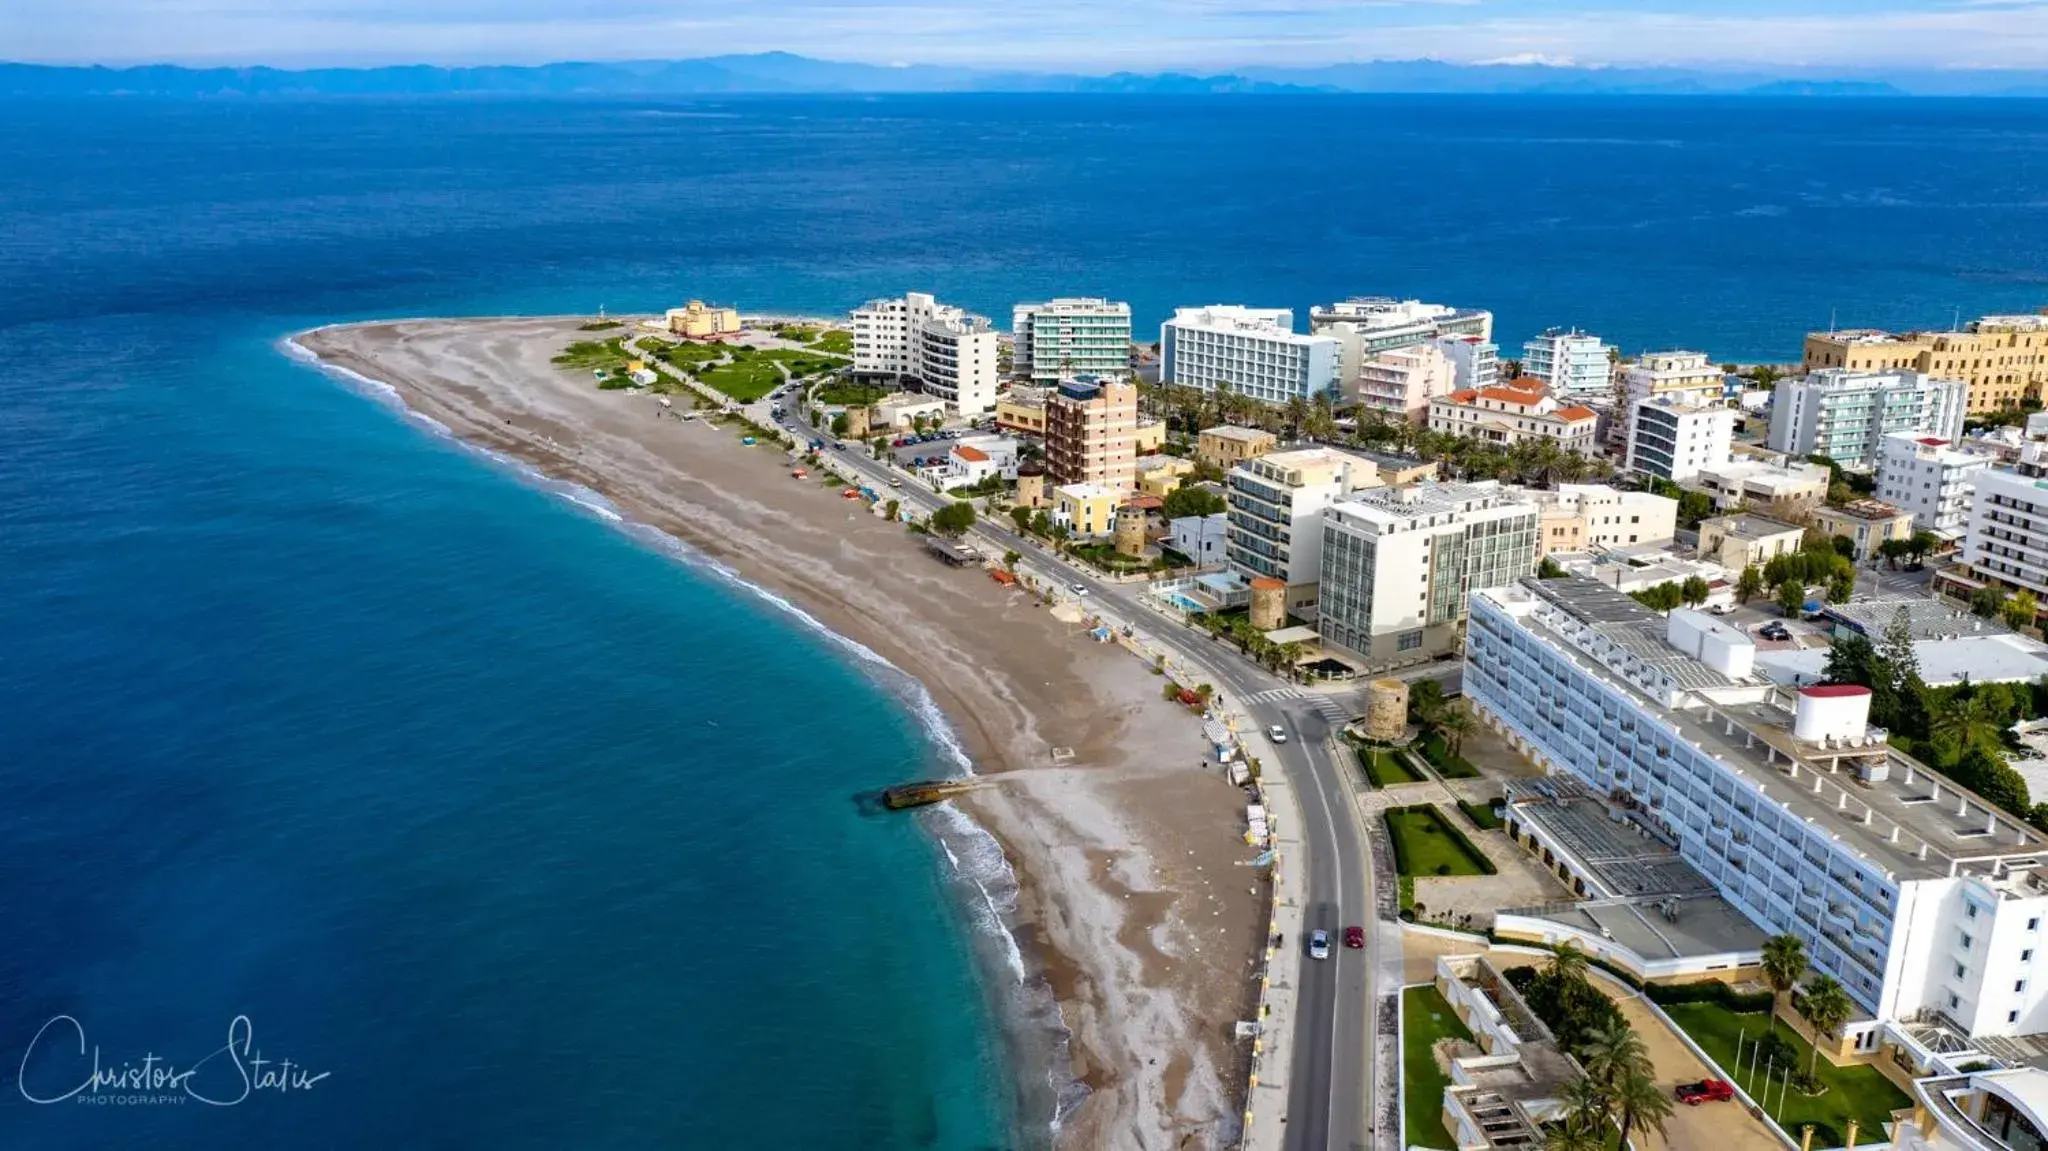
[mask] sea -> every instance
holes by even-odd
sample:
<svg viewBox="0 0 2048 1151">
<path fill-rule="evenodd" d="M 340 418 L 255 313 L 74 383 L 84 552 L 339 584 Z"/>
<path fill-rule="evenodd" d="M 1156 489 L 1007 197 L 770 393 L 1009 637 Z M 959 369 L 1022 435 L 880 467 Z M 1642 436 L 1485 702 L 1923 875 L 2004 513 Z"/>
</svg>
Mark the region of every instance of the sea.
<svg viewBox="0 0 2048 1151">
<path fill-rule="evenodd" d="M 1803 330 L 1838 325 L 1930 326 L 2048 303 L 2048 104 L 2020 101 L 1571 98 L 954 96 L 647 100 L 16 102 L 0 108 L 0 730 L 0 1077 L 0 1147 L 63 1148 L 1007 1148 L 1043 1143 L 1064 1085 L 1012 1026 L 1033 980 L 1001 932 L 1011 895 L 1000 855 L 968 827 L 872 815 L 859 797 L 889 782 L 968 768 L 921 687 L 711 563 L 622 520 L 600 500 L 462 447 L 370 387 L 308 366 L 284 341 L 311 325 L 384 316 L 647 311 L 701 297 L 753 312 L 838 313 L 868 298 L 922 289 L 1006 321 L 1012 302 L 1061 294 L 1129 299 L 1145 332 L 1180 305 L 1225 302 L 1296 308 L 1365 293 L 1493 308 L 1506 357 L 1546 325 L 1579 325 L 1630 351 L 1684 345 L 1726 360 L 1796 360 Z"/>
</svg>

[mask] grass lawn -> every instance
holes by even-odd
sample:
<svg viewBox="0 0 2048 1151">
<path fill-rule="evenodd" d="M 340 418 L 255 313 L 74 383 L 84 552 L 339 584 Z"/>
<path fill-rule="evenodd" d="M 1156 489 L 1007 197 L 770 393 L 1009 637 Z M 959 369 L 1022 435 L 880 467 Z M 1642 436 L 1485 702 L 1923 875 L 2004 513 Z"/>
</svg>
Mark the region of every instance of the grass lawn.
<svg viewBox="0 0 2048 1151">
<path fill-rule="evenodd" d="M 853 338 L 851 332 L 835 329 L 824 332 L 811 345 L 822 352 L 834 355 L 851 356 L 853 352 Z"/>
<path fill-rule="evenodd" d="M 1815 1146 L 1840 1147 L 1846 1136 L 1846 1119 L 1859 1118 L 1861 1131 L 1876 1135 L 1892 1110 L 1909 1106 L 1909 1098 L 1873 1067 L 1857 1065 L 1835 1067 L 1822 1057 L 1816 1072 L 1829 1089 L 1817 1098 L 1806 1097 L 1795 1089 L 1786 1090 L 1781 1110 L 1774 1086 L 1767 1109 L 1786 1131 L 1796 1134 L 1804 1123 L 1816 1124 Z M 1738 1035 L 1753 1040 L 1765 1032 L 1769 1018 L 1764 1012 L 1736 1013 L 1712 1003 L 1669 1004 L 1662 1008 L 1728 1075 L 1734 1075 Z M 1788 1026 L 1781 1025 L 1777 1031 L 1791 1042 L 1802 1064 L 1812 1049 Z M 1751 1075 L 1744 1071 L 1738 1081 L 1746 1090 L 1751 1086 Z"/>
<path fill-rule="evenodd" d="M 636 357 L 625 351 L 621 339 L 614 338 L 605 340 L 590 340 L 573 342 L 552 360 L 555 364 L 569 368 L 589 371 L 603 369 L 616 374 L 624 371 L 626 364 Z"/>
<path fill-rule="evenodd" d="M 1379 748 L 1358 748 L 1357 754 L 1369 783 L 1376 787 L 1385 787 L 1408 783 L 1418 782 L 1419 778 L 1395 753 Z"/>
<path fill-rule="evenodd" d="M 1474 876 L 1486 874 L 1482 862 L 1451 833 L 1441 812 L 1432 805 L 1418 811 L 1388 811 L 1383 815 L 1390 833 L 1395 841 L 1402 874 L 1421 877 L 1452 876 Z"/>
<path fill-rule="evenodd" d="M 740 403 L 749 403 L 761 398 L 782 385 L 784 378 L 771 361 L 743 361 L 710 368 L 699 374 L 699 381 Z"/>
<path fill-rule="evenodd" d="M 1503 821 L 1494 814 L 1491 802 L 1475 804 L 1460 799 L 1459 806 L 1461 811 L 1478 827 L 1485 830 L 1497 830 L 1503 826 Z"/>
<path fill-rule="evenodd" d="M 830 405 L 861 406 L 871 405 L 888 393 L 884 388 L 840 382 L 835 382 L 818 388 L 813 395 L 817 403 Z"/>
<path fill-rule="evenodd" d="M 1448 779 L 1478 778 L 1480 774 L 1476 768 L 1461 756 L 1451 754 L 1441 735 L 1432 732 L 1422 740 L 1419 746 L 1423 755 L 1441 776 Z"/>
<path fill-rule="evenodd" d="M 1441 1120 L 1443 1094 L 1449 1078 L 1437 1068 L 1432 1052 L 1434 1044 L 1449 1037 L 1471 1041 L 1473 1037 L 1435 986 L 1424 986 L 1403 989 L 1403 1020 L 1402 1093 L 1407 1145 L 1453 1151 L 1456 1146 Z"/>
<path fill-rule="evenodd" d="M 727 351 L 723 346 L 692 343 L 685 342 L 672 345 L 658 353 L 662 359 L 681 369 L 690 370 L 699 365 L 715 362 L 725 358 Z"/>
</svg>

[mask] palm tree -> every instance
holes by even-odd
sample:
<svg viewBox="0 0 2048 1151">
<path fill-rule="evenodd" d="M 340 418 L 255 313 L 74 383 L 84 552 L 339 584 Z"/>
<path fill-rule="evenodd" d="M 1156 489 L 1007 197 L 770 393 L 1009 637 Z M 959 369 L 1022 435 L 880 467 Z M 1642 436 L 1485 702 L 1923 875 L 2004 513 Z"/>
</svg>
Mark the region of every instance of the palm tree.
<svg viewBox="0 0 2048 1151">
<path fill-rule="evenodd" d="M 1549 1129 L 1545 1135 L 1544 1151 L 1606 1151 L 1606 1136 L 1598 1129 L 1568 1120 Z"/>
<path fill-rule="evenodd" d="M 1665 1135 L 1665 1121 L 1672 1114 L 1674 1107 L 1672 1097 L 1657 1084 L 1645 1061 L 1644 1067 L 1631 1069 L 1622 1081 L 1609 1089 L 1611 1105 L 1621 1119 L 1619 1147 L 1627 1147 L 1629 1134 L 1637 1126 L 1656 1132 L 1660 1137 Z"/>
<path fill-rule="evenodd" d="M 1588 961 L 1584 953 L 1569 939 L 1558 946 L 1549 963 L 1547 973 L 1560 982 L 1567 984 L 1583 984 L 1587 979 Z"/>
<path fill-rule="evenodd" d="M 1590 1137 L 1591 1142 L 1566 1142 L 1563 1147 L 1576 1150 L 1580 1148 L 1604 1150 L 1611 1098 L 1607 1089 L 1588 1075 L 1582 1075 L 1565 1083 L 1559 1090 L 1557 1099 L 1565 1117 L 1553 1135 L 1569 1132 L 1582 1137 Z M 1546 1147 L 1557 1148 L 1561 1145 L 1552 1139 L 1546 1139 Z"/>
<path fill-rule="evenodd" d="M 1814 1042 L 1809 1062 L 1808 1079 L 1812 1078 L 1816 1071 L 1819 1042 L 1823 1034 L 1832 1037 L 1839 1027 L 1847 1021 L 1853 1010 L 1853 1006 L 1843 987 L 1831 976 L 1823 973 L 1814 977 L 1808 984 L 1796 1008 L 1814 1030 Z"/>
<path fill-rule="evenodd" d="M 1930 730 L 1937 744 L 1947 749 L 1950 755 L 1957 758 L 1970 748 L 1978 748 L 1994 754 L 2000 754 L 2001 725 L 1985 706 L 1982 697 L 1973 694 L 1965 698 L 1955 696 L 1934 720 Z"/>
<path fill-rule="evenodd" d="M 1453 757 L 1459 754 L 1463 739 L 1472 729 L 1472 720 L 1466 712 L 1453 707 L 1446 707 L 1431 726 L 1444 738 L 1446 748 Z"/>
<path fill-rule="evenodd" d="M 1771 936 L 1763 945 L 1761 967 L 1766 982 L 1772 988 L 1774 1000 L 1790 991 L 1805 974 L 1808 966 L 1808 959 L 1804 944 L 1798 937 L 1788 934 Z M 1770 1030 L 1774 1033 L 1777 1015 L 1774 1010 L 1769 1021 Z"/>
<path fill-rule="evenodd" d="M 1649 1066 L 1647 1051 L 1641 1039 L 1624 1020 L 1617 1018 L 1610 1026 L 1589 1031 L 1578 1053 L 1587 1076 L 1607 1093 L 1610 1099 L 1627 1078 Z"/>
<path fill-rule="evenodd" d="M 1284 407 L 1286 423 L 1290 434 L 1290 438 L 1297 439 L 1301 437 L 1303 425 L 1308 421 L 1310 410 L 1308 402 L 1304 397 L 1297 395 L 1288 398 Z"/>
</svg>

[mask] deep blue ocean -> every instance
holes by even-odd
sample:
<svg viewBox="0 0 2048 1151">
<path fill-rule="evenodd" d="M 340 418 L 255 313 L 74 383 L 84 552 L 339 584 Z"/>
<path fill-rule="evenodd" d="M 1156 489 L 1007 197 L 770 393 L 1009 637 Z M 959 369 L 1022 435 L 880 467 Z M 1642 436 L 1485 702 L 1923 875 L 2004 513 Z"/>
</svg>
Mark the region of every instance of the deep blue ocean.
<svg viewBox="0 0 2048 1151">
<path fill-rule="evenodd" d="M 1062 293 L 1122 296 L 1152 325 L 1177 303 L 1295 306 L 1367 292 L 1494 308 L 1505 355 L 1546 324 L 1580 324 L 1631 350 L 1682 343 L 1727 359 L 1794 359 L 1807 326 L 1923 323 L 2048 305 L 2048 108 L 2035 102 L 961 97 L 669 102 L 29 103 L 0 108 L 0 898 L 0 1076 L 0 1147 L 47 1148 L 975 1148 L 1008 1146 L 1041 1121 L 1014 1085 L 1030 1076 L 997 1040 L 1005 970 L 977 959 L 975 889 L 915 824 L 861 815 L 856 792 L 948 766 L 902 685 L 761 598 L 442 438 L 278 350 L 281 337 L 317 322 L 398 315 L 651 309 L 699 295 L 752 310 L 839 311 L 867 297 L 923 288 L 1006 320 L 1015 299 Z M 103 1070 L 213 1058 L 180 1090 L 101 1089 L 128 1102 L 52 1102 L 89 1076 L 94 1046 Z M 244 1016 L 263 1055 L 327 1077 L 297 1090 L 244 1090 L 222 1047 Z"/>
</svg>

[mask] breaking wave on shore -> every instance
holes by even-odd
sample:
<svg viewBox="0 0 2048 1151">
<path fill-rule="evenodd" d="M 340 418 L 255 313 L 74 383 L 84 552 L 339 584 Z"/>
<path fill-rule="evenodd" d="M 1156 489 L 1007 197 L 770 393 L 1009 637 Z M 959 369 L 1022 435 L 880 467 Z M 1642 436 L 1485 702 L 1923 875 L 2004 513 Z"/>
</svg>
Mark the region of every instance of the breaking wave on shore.
<svg viewBox="0 0 2048 1151">
<path fill-rule="evenodd" d="M 1006 854 L 993 834 L 949 801 L 918 812 L 918 821 L 940 846 L 950 880 L 972 927 L 972 949 L 1003 1024 L 999 1038 L 1019 1065 L 1044 1068 L 1043 1088 L 1020 1086 L 1020 1118 L 1039 1130 L 1019 1132 L 1026 1143 L 1053 1142 L 1064 1119 L 1089 1093 L 1069 1072 L 1071 1033 L 1061 1015 L 1050 981 L 1028 965 L 1014 930 L 1021 888 Z M 281 342 L 285 354 L 331 375 L 437 437 L 447 439 L 533 486 L 568 502 L 685 565 L 772 606 L 827 643 L 850 655 L 874 682 L 908 709 L 949 777 L 974 776 L 974 764 L 927 688 L 920 681 L 869 647 L 837 631 L 786 597 L 746 579 L 739 571 L 657 528 L 630 519 L 602 494 L 586 486 L 553 478 L 528 462 L 462 438 L 448 426 L 408 405 L 397 387 L 319 357 L 291 337 Z"/>
</svg>

